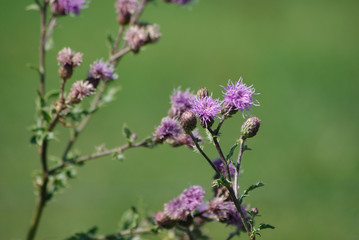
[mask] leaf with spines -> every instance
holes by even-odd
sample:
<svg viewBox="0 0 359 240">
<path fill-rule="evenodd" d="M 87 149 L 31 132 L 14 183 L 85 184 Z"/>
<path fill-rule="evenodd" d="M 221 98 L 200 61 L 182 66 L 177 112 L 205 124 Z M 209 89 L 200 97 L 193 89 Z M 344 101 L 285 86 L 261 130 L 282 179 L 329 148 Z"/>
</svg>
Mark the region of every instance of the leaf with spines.
<svg viewBox="0 0 359 240">
<path fill-rule="evenodd" d="M 240 204 L 242 203 L 244 198 L 248 196 L 249 192 L 254 190 L 260 187 L 264 186 L 265 185 L 261 182 L 259 182 L 257 183 L 249 186 L 239 198 L 239 200 L 238 198 Z"/>
<path fill-rule="evenodd" d="M 231 148 L 229 152 L 226 157 L 227 162 L 233 155 L 234 151 L 238 145 L 238 143 L 235 143 Z"/>
</svg>

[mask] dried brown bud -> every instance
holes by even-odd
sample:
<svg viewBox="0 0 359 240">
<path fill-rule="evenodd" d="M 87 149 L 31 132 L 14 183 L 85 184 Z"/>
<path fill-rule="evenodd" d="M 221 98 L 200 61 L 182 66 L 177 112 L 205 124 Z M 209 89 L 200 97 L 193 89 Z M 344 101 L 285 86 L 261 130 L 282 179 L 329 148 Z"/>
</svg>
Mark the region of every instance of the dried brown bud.
<svg viewBox="0 0 359 240">
<path fill-rule="evenodd" d="M 58 70 L 58 73 L 61 78 L 65 80 L 70 78 L 72 76 L 73 70 L 73 66 L 68 64 L 63 64 L 65 65 L 61 65 Z"/>
<path fill-rule="evenodd" d="M 187 111 L 183 113 L 180 118 L 180 123 L 185 132 L 188 133 L 192 131 L 196 128 L 197 122 L 197 121 L 196 117 L 194 113 L 190 111 Z"/>
<path fill-rule="evenodd" d="M 197 97 L 199 98 L 203 98 L 208 96 L 209 94 L 207 89 L 205 88 L 200 88 L 197 92 Z"/>
<path fill-rule="evenodd" d="M 131 14 L 130 13 L 126 13 L 124 14 L 120 12 L 119 12 L 117 16 L 117 20 L 119 24 L 125 26 L 123 25 L 127 25 L 130 21 L 131 17 Z"/>
</svg>

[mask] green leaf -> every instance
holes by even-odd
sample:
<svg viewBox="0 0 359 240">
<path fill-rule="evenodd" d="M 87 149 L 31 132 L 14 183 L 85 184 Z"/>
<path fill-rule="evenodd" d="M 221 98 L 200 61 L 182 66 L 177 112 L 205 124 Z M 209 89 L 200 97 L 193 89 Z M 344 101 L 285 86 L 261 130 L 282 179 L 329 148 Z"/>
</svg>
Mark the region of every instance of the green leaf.
<svg viewBox="0 0 359 240">
<path fill-rule="evenodd" d="M 29 63 L 25 65 L 27 66 L 25 67 L 27 67 L 32 70 L 36 71 L 37 73 L 41 72 L 39 71 L 39 67 L 35 65 Z"/>
<path fill-rule="evenodd" d="M 34 3 L 35 4 L 31 4 L 25 7 L 25 9 L 26 11 L 33 10 L 39 11 L 40 9 L 38 5 Z"/>
<path fill-rule="evenodd" d="M 123 161 L 125 158 L 124 154 L 121 152 L 118 152 L 114 153 L 112 157 L 117 160 Z"/>
<path fill-rule="evenodd" d="M 207 139 L 208 139 L 210 143 L 213 143 L 213 139 L 212 135 L 208 129 L 205 129 L 206 135 L 207 135 Z"/>
<path fill-rule="evenodd" d="M 122 130 L 123 134 L 128 141 L 131 142 L 132 142 L 131 139 L 132 132 L 131 131 L 128 127 L 126 123 L 124 123 L 123 128 Z"/>
<path fill-rule="evenodd" d="M 94 226 L 86 232 L 82 232 L 76 233 L 74 235 L 67 238 L 65 239 L 68 240 L 94 240 L 95 238 L 95 234 L 97 233 L 98 229 L 98 227 L 96 226 Z"/>
<path fill-rule="evenodd" d="M 122 89 L 120 88 L 122 87 L 111 87 L 113 88 L 109 88 L 107 92 L 102 96 L 101 100 L 100 100 L 98 105 L 101 106 L 102 106 L 111 102 L 115 100 L 115 94 Z"/>
<path fill-rule="evenodd" d="M 135 207 L 131 207 L 131 209 L 127 210 L 122 216 L 119 225 L 122 230 L 133 229 L 137 228 L 139 224 L 139 215 L 136 208 Z"/>
<path fill-rule="evenodd" d="M 45 97 L 44 97 L 46 101 L 50 100 L 52 98 L 58 98 L 60 94 L 60 91 L 58 90 L 53 90 L 49 91 L 48 93 L 46 93 Z"/>
<path fill-rule="evenodd" d="M 275 227 L 269 224 L 267 224 L 261 223 L 260 225 L 259 223 L 259 228 L 260 230 L 265 229 L 275 229 Z"/>
<path fill-rule="evenodd" d="M 238 145 L 238 143 L 235 143 L 231 148 L 229 152 L 226 157 L 227 162 L 233 155 L 234 151 Z"/>
<path fill-rule="evenodd" d="M 241 204 L 244 198 L 248 196 L 249 192 L 254 190 L 260 187 L 264 186 L 265 185 L 261 182 L 259 182 L 257 183 L 249 186 L 239 198 L 239 203 Z"/>
<path fill-rule="evenodd" d="M 47 111 L 43 110 L 41 110 L 41 113 L 44 120 L 49 123 L 50 122 L 51 122 L 52 117 L 50 115 Z"/>
<path fill-rule="evenodd" d="M 225 186 L 226 187 L 230 187 L 231 185 L 231 181 L 230 183 L 222 173 L 219 179 L 215 179 L 212 184 L 213 188 L 214 186 L 219 187 L 221 185 Z"/>
</svg>

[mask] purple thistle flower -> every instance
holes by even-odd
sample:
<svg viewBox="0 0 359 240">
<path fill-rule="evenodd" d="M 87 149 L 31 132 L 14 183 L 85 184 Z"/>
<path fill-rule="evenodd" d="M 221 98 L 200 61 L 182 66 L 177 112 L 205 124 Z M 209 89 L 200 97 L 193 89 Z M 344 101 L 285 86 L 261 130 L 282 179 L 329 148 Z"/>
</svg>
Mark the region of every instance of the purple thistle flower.
<svg viewBox="0 0 359 240">
<path fill-rule="evenodd" d="M 225 175 L 226 173 L 226 168 L 221 159 L 217 159 L 213 161 L 213 163 L 217 168 L 220 172 L 221 174 Z M 231 161 L 229 165 L 229 171 L 232 178 L 235 175 L 236 169 L 234 165 L 233 165 Z M 216 174 L 217 175 L 213 178 L 218 178 L 221 177 Z"/>
<path fill-rule="evenodd" d="M 90 78 L 106 80 L 104 79 L 116 79 L 118 78 L 117 74 L 114 74 L 114 66 L 108 63 L 106 63 L 101 59 L 99 60 L 97 60 L 90 66 L 89 75 Z"/>
<path fill-rule="evenodd" d="M 155 138 L 159 141 L 162 142 L 168 139 L 173 140 L 174 140 L 178 137 L 183 134 L 183 130 L 182 129 L 178 122 L 176 120 L 169 117 L 166 117 L 161 120 L 161 124 L 157 127 L 154 133 Z"/>
<path fill-rule="evenodd" d="M 69 94 L 67 98 L 66 104 L 69 104 L 78 103 L 84 98 L 92 94 L 94 91 L 95 90 L 92 85 L 87 82 L 81 81 L 76 81 L 72 86 Z"/>
<path fill-rule="evenodd" d="M 184 90 L 186 91 L 181 91 L 180 87 L 179 89 L 174 89 L 173 93 L 170 98 L 171 103 L 171 107 L 169 111 L 169 115 L 172 117 L 179 118 L 182 114 L 184 112 L 188 110 L 191 110 L 192 106 L 192 102 L 193 103 L 195 99 L 195 95 L 191 93 L 189 89 Z"/>
<path fill-rule="evenodd" d="M 124 40 L 127 41 L 127 42 L 130 47 L 134 52 L 138 52 L 141 46 L 145 44 L 145 43 L 148 39 L 148 34 L 145 29 L 136 25 L 128 28 L 125 34 Z"/>
<path fill-rule="evenodd" d="M 191 211 L 195 210 L 196 208 L 202 204 L 203 198 L 205 194 L 205 192 L 202 187 L 198 186 L 192 186 L 188 189 L 185 189 L 181 195 L 180 196 L 183 206 L 186 210 Z"/>
<path fill-rule="evenodd" d="M 200 122 L 203 127 L 209 127 L 213 124 L 214 118 L 219 118 L 217 115 L 219 114 L 222 108 L 220 102 L 216 99 L 212 99 L 212 96 L 209 96 L 201 98 L 196 97 L 193 103 L 192 110 L 199 118 Z"/>
<path fill-rule="evenodd" d="M 244 110 L 248 110 L 253 106 L 251 105 L 258 106 L 259 106 L 259 102 L 255 99 L 254 99 L 252 95 L 256 95 L 255 90 L 252 86 L 247 86 L 247 85 L 243 83 L 243 79 L 241 77 L 236 83 L 232 83 L 229 79 L 227 88 L 222 86 L 225 91 L 224 93 L 223 91 L 224 97 L 224 98 L 223 102 L 231 108 L 235 110 L 239 110 L 243 113 Z"/>
<path fill-rule="evenodd" d="M 168 203 L 164 205 L 164 213 L 169 217 L 174 220 L 178 220 L 183 221 L 187 220 L 190 213 L 190 212 L 194 210 L 202 204 L 203 198 L 205 194 L 205 191 L 199 186 L 192 186 L 188 189 L 185 189 L 178 197 L 172 200 Z"/>
<path fill-rule="evenodd" d="M 71 48 L 67 48 L 65 47 L 57 54 L 58 65 L 67 65 L 73 67 L 79 66 L 81 64 L 82 60 L 82 53 L 72 51 Z"/>
<path fill-rule="evenodd" d="M 120 13 L 124 15 L 130 14 L 130 15 L 134 14 L 139 7 L 139 2 L 136 0 L 117 0 L 116 4 L 115 2 L 115 7 L 117 10 L 118 15 Z"/>
<path fill-rule="evenodd" d="M 79 15 L 81 9 L 85 8 L 85 5 L 86 1 L 84 0 L 55 0 L 54 2 L 53 0 L 51 7 L 53 12 L 57 15 L 66 15 L 72 13 Z"/>
</svg>

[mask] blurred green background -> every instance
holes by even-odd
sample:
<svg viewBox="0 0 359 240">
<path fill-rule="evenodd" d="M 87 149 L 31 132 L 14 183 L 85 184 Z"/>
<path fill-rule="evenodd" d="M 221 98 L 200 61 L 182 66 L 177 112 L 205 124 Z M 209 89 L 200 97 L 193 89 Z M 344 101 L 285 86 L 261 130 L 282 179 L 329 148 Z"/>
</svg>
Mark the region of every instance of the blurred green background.
<svg viewBox="0 0 359 240">
<path fill-rule="evenodd" d="M 359 239 L 359 176 L 358 123 L 359 55 L 359 2 L 355 0 L 332 1 L 316 0 L 287 1 L 283 0 L 262 1 L 256 0 L 202 0 L 188 6 L 182 7 L 157 1 L 146 9 L 142 19 L 160 25 L 163 36 L 158 44 L 148 46 L 137 55 L 130 54 L 123 59 L 117 69 L 120 78 L 114 83 L 123 87 L 116 100 L 93 117 L 74 148 L 85 154 L 92 153 L 96 146 L 106 143 L 108 149 L 125 143 L 120 130 L 125 121 L 141 138 L 151 134 L 169 108 L 169 95 L 175 87 L 197 89 L 205 85 L 217 97 L 221 97 L 221 85 L 225 85 L 229 79 L 236 80 L 242 75 L 246 84 L 254 84 L 261 105 L 252 111 L 263 120 L 259 135 L 247 142 L 255 150 L 245 153 L 243 167 L 245 171 L 240 180 L 243 187 L 261 180 L 267 185 L 254 192 L 247 202 L 261 211 L 262 221 L 275 225 L 277 229 L 263 231 L 263 239 Z M 37 239 L 63 239 L 77 231 L 85 230 L 95 225 L 99 226 L 101 234 L 118 230 L 118 220 L 125 209 L 140 204 L 153 213 L 161 209 L 165 203 L 193 183 L 203 186 L 207 190 L 206 200 L 211 197 L 211 169 L 202 158 L 184 147 L 173 149 L 166 145 L 151 150 L 145 149 L 129 150 L 123 163 L 108 157 L 92 161 L 79 169 L 77 178 L 71 181 L 69 187 L 48 204 L 41 222 Z M 23 10 L 32 1 L 18 1 L 2 0 L 0 19 L 0 73 L 2 78 L 0 132 L 0 239 L 24 239 L 35 204 L 31 175 L 40 167 L 36 148 L 28 143 L 31 135 L 27 128 L 34 123 L 35 91 L 38 87 L 38 76 L 25 65 L 38 62 L 39 16 L 37 12 Z M 107 58 L 106 33 L 117 33 L 113 0 L 92 0 L 88 9 L 82 11 L 81 17 L 62 17 L 54 33 L 55 47 L 47 56 L 47 89 L 58 88 L 56 53 L 65 46 L 84 53 L 84 63 L 75 72 L 73 79 L 84 79 L 89 64 L 99 57 Z M 224 124 L 221 144 L 227 151 L 238 136 L 243 119 L 239 114 Z M 64 147 L 68 133 L 57 128 L 59 140 L 51 143 L 50 155 L 60 154 Z M 217 224 L 210 224 L 205 228 L 214 239 L 223 239 L 231 229 Z M 207 146 L 206 150 L 215 158 L 215 153 Z"/>
</svg>

